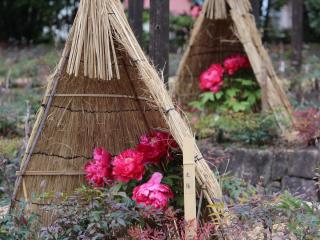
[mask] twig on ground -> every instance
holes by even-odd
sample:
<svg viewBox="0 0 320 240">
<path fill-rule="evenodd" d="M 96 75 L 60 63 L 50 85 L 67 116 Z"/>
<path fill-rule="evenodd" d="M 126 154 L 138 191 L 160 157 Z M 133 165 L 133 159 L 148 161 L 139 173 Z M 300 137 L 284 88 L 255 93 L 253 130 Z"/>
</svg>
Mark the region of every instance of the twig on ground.
<svg viewBox="0 0 320 240">
<path fill-rule="evenodd" d="M 13 70 L 9 69 L 6 76 L 5 83 L 5 89 L 9 90 L 10 86 L 11 75 L 11 71 Z"/>
<path fill-rule="evenodd" d="M 31 108 L 30 103 L 27 99 L 26 103 L 27 107 L 26 110 L 27 108 L 26 114 L 24 120 L 24 126 L 25 134 L 23 142 L 24 144 L 24 149 L 28 148 L 27 147 L 27 146 L 29 139 L 31 130 L 30 132 L 31 127 L 30 124 L 30 120 Z"/>
</svg>

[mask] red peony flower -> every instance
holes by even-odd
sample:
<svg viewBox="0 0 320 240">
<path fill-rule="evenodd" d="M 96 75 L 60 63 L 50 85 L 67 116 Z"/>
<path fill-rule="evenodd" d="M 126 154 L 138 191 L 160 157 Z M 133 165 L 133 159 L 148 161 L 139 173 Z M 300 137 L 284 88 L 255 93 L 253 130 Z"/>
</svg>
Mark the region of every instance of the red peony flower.
<svg viewBox="0 0 320 240">
<path fill-rule="evenodd" d="M 106 183 L 108 179 L 112 179 L 111 170 L 111 154 L 107 152 L 104 148 L 100 147 L 101 148 L 95 148 L 94 151 L 94 159 L 86 164 L 85 167 L 86 176 L 86 180 L 91 183 L 96 187 L 102 187 Z"/>
<path fill-rule="evenodd" d="M 132 149 L 130 149 L 123 152 L 114 158 L 112 165 L 113 165 L 113 169 L 112 173 L 115 179 L 119 181 L 125 182 L 129 182 L 131 180 L 136 179 L 140 181 L 142 178 L 144 173 L 143 154 L 143 153 L 137 151 Z"/>
<path fill-rule="evenodd" d="M 234 75 L 239 69 L 244 68 L 250 68 L 251 66 L 249 60 L 246 56 L 239 55 L 236 55 L 229 57 L 224 60 L 224 66 L 227 72 L 230 76 Z"/>
<path fill-rule="evenodd" d="M 137 150 L 142 153 L 143 153 L 144 157 L 144 163 L 159 163 L 160 159 L 168 154 L 169 154 L 169 147 L 176 148 L 177 144 L 169 133 L 158 131 L 153 131 L 148 134 L 144 135 L 140 138 L 140 142 L 137 146 Z"/>
<path fill-rule="evenodd" d="M 218 92 L 223 84 L 223 77 L 224 71 L 223 67 L 219 64 L 212 64 L 209 69 L 204 72 L 200 75 L 200 89 L 203 91 L 211 91 L 215 93 Z"/>
<path fill-rule="evenodd" d="M 167 207 L 169 199 L 174 197 L 170 187 L 164 184 L 161 184 L 161 179 L 162 181 L 163 175 L 157 172 L 152 175 L 152 176 L 148 182 L 139 186 L 135 187 L 133 191 L 133 195 L 132 199 L 136 201 L 139 205 L 140 204 L 147 206 L 152 206 L 158 209 L 162 209 Z"/>
<path fill-rule="evenodd" d="M 220 91 L 221 87 L 223 84 L 223 82 L 221 82 L 211 87 L 210 90 L 211 92 L 216 93 Z"/>
</svg>

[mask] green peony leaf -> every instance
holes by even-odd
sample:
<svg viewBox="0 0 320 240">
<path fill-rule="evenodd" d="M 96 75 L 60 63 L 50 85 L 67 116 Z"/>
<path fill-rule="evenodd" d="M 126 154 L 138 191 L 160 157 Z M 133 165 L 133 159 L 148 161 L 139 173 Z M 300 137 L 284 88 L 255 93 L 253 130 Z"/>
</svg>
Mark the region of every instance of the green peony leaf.
<svg viewBox="0 0 320 240">
<path fill-rule="evenodd" d="M 248 103 L 249 102 L 242 101 L 244 102 L 240 102 L 234 103 L 232 107 L 233 111 L 238 112 L 242 111 L 246 111 L 248 108 L 249 107 L 250 107 Z"/>
<path fill-rule="evenodd" d="M 200 96 L 201 101 L 204 105 L 205 104 L 210 101 L 214 101 L 215 98 L 214 93 L 210 92 L 205 92 L 206 93 L 202 93 Z"/>
<path fill-rule="evenodd" d="M 221 99 L 223 95 L 223 92 L 219 91 L 221 92 L 219 92 L 215 94 L 214 95 L 217 100 Z"/>
<path fill-rule="evenodd" d="M 237 94 L 238 93 L 240 92 L 240 89 L 234 88 L 229 88 L 226 92 L 227 96 L 233 98 L 231 97 L 235 97 Z"/>
<path fill-rule="evenodd" d="M 204 105 L 202 102 L 198 101 L 193 101 L 189 103 L 189 106 L 196 109 L 201 110 L 203 110 L 205 106 Z"/>
</svg>

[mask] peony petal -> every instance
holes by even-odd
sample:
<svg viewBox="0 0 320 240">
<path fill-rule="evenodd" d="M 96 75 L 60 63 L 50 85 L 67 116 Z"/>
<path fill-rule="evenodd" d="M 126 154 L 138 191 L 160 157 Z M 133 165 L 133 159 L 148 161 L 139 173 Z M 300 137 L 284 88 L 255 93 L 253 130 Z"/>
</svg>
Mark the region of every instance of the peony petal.
<svg viewBox="0 0 320 240">
<path fill-rule="evenodd" d="M 155 172 L 152 176 L 147 183 L 141 185 L 134 188 L 133 192 L 133 196 L 132 199 L 134 199 L 137 203 L 145 205 L 150 206 L 150 205 L 156 208 L 163 208 L 167 207 L 169 198 L 173 198 L 173 194 L 170 188 L 166 185 L 161 183 L 163 176 L 161 173 Z"/>
<path fill-rule="evenodd" d="M 155 172 L 152 176 L 148 182 L 149 183 L 156 184 L 160 184 L 163 178 L 163 175 L 161 173 L 157 172 Z"/>
<path fill-rule="evenodd" d="M 113 165 L 113 169 L 112 173 L 117 180 L 120 181 L 127 182 L 133 179 L 141 180 L 143 176 L 144 172 L 143 157 L 143 153 L 139 152 L 138 151 L 133 149 L 130 149 L 123 152 L 114 158 L 114 160 L 112 164 Z"/>
</svg>

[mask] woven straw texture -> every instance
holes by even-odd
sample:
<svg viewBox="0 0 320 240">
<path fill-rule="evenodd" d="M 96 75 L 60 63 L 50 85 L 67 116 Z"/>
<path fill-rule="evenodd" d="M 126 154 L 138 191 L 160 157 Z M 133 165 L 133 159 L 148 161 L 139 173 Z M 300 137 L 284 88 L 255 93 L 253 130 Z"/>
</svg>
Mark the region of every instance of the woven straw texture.
<svg viewBox="0 0 320 240">
<path fill-rule="evenodd" d="M 142 51 L 128 23 L 120 1 L 116 0 L 104 0 L 102 8 L 98 5 L 89 4 L 90 0 L 81 0 L 79 11 L 59 64 L 50 81 L 29 142 L 16 183 L 13 199 L 13 203 L 22 199 L 30 201 L 30 210 L 39 212 L 44 222 L 51 223 L 54 213 L 46 213 L 41 210 L 39 205 L 52 204 L 53 196 L 43 200 L 31 199 L 32 195 L 38 196 L 42 193 L 56 194 L 60 192 L 69 194 L 84 183 L 83 168 L 87 161 L 91 159 L 93 147 L 102 146 L 115 155 L 137 144 L 141 135 L 148 132 L 152 129 L 169 130 L 181 148 L 184 137 L 193 135 L 188 126 L 181 116 L 176 110 L 161 79 Z M 110 29 L 106 32 L 112 35 L 113 41 L 108 52 L 113 56 L 99 57 L 102 41 L 88 49 L 86 54 L 82 54 L 81 58 L 76 57 L 70 58 L 72 54 L 78 56 L 74 49 L 75 43 L 83 42 L 77 47 L 80 52 L 89 45 L 80 39 L 91 39 L 87 35 L 95 32 L 91 27 L 95 24 L 87 24 L 87 31 L 79 31 L 79 21 L 84 22 L 93 20 L 90 14 L 84 17 L 83 12 L 89 13 L 88 7 L 99 14 L 108 14 L 104 21 L 108 21 Z M 222 195 L 219 184 L 194 142 L 195 150 L 197 181 L 209 203 L 221 201 Z M 96 67 L 102 66 L 105 59 L 111 59 L 110 68 L 106 72 Z M 98 39 L 110 39 L 109 35 L 100 36 L 98 30 Z M 85 61 L 84 56 L 89 56 L 96 60 Z M 101 61 L 99 64 L 90 64 Z M 69 66 L 74 66 L 71 71 Z"/>
<path fill-rule="evenodd" d="M 195 24 L 187 47 L 177 72 L 177 77 L 172 91 L 175 98 L 180 105 L 187 107 L 188 102 L 197 98 L 200 92 L 199 85 L 199 77 L 203 71 L 207 69 L 212 63 L 222 63 L 224 58 L 231 55 L 239 53 L 244 53 L 248 56 L 257 80 L 262 90 L 262 102 L 266 109 L 275 112 L 280 126 L 284 130 L 283 120 L 287 121 L 287 124 L 293 121 L 291 107 L 286 95 L 278 78 L 273 68 L 270 58 L 263 45 L 253 17 L 251 13 L 251 6 L 249 0 L 206 0 L 201 14 Z"/>
</svg>

